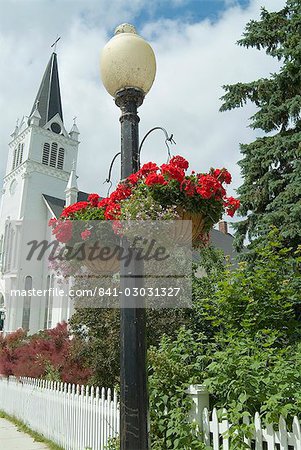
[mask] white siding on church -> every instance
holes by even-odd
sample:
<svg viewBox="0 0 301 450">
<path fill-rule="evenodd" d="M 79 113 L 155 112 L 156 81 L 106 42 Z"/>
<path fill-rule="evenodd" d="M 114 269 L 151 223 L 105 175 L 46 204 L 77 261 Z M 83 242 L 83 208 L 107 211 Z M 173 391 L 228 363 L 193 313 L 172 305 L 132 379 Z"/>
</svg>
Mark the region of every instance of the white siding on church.
<svg viewBox="0 0 301 450">
<path fill-rule="evenodd" d="M 45 264 L 35 260 L 27 261 L 28 247 L 27 243 L 34 238 L 39 241 L 50 237 L 50 230 L 48 226 L 48 220 L 52 216 L 45 203 L 42 196 L 44 194 L 59 198 L 64 199 L 66 186 L 73 163 L 77 161 L 78 142 L 33 125 L 24 130 L 10 145 L 6 176 L 4 180 L 4 187 L 1 201 L 0 222 L 0 240 L 4 239 L 5 229 L 11 220 L 8 248 L 6 255 L 6 263 L 5 274 L 0 277 L 0 294 L 3 294 L 7 311 L 4 327 L 5 331 L 11 332 L 22 326 L 27 327 L 29 322 L 29 328 L 32 333 L 44 328 L 45 323 L 48 327 L 54 327 L 59 321 L 69 319 L 72 307 L 68 298 L 48 298 L 48 310 L 46 306 L 47 298 L 34 296 L 30 298 L 10 296 L 11 289 L 24 289 L 26 279 L 31 279 L 32 287 L 36 289 L 46 289 L 49 270 Z M 42 165 L 43 145 L 48 141 L 50 146 L 49 166 Z M 55 163 L 51 163 L 51 147 L 53 143 L 57 143 L 57 151 Z M 50 165 L 60 165 L 60 169 L 55 168 Z M 13 160 L 15 148 L 16 149 L 15 164 Z"/>
</svg>

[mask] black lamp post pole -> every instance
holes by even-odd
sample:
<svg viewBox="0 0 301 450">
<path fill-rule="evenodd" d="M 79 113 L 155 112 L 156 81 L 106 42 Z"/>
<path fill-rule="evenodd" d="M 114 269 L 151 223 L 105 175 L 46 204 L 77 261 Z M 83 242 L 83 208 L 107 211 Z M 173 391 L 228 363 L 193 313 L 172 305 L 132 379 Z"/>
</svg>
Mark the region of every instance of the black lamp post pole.
<svg viewBox="0 0 301 450">
<path fill-rule="evenodd" d="M 146 363 L 145 326 L 145 310 L 142 306 L 143 299 L 139 296 L 127 295 L 133 293 L 133 288 L 142 287 L 143 283 L 143 262 L 133 260 L 128 267 L 122 261 L 120 270 L 121 278 L 120 285 L 122 294 L 121 295 L 121 371 L 120 376 L 121 380 L 120 405 L 120 450 L 148 450 L 148 407 Z M 139 143 L 138 125 L 140 120 L 137 113 L 137 108 L 143 103 L 144 95 L 142 91 L 132 88 L 128 88 L 120 91 L 116 94 L 115 101 L 122 113 L 120 118 L 121 126 L 121 179 L 124 179 L 139 169 L 139 157 L 138 153 Z M 126 239 L 123 239 L 123 246 L 127 247 Z"/>
</svg>

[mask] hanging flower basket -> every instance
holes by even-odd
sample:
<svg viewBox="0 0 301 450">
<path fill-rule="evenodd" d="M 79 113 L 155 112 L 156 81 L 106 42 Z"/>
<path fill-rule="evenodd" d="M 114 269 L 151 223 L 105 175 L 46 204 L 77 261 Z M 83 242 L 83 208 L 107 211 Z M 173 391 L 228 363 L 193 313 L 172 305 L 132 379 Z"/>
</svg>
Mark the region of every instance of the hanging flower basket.
<svg viewBox="0 0 301 450">
<path fill-rule="evenodd" d="M 239 206 L 239 200 L 227 196 L 225 186 L 231 182 L 231 174 L 225 169 L 212 169 L 207 173 L 197 173 L 193 171 L 189 174 L 187 172 L 189 165 L 188 161 L 181 156 L 174 156 L 168 163 L 160 166 L 152 162 L 143 165 L 139 171 L 131 175 L 117 186 L 116 190 L 107 198 L 103 199 L 99 205 L 105 209 L 104 215 L 107 220 L 134 221 L 188 220 L 192 222 L 192 234 L 185 221 L 182 226 L 176 226 L 175 239 L 179 245 L 187 244 L 189 240 L 194 247 L 201 246 L 207 240 L 209 231 L 222 217 L 225 212 L 232 217 Z M 120 230 L 124 232 L 121 225 Z"/>
<path fill-rule="evenodd" d="M 117 186 L 116 190 L 107 198 L 100 199 L 99 194 L 91 194 L 86 202 L 78 202 L 64 209 L 59 220 L 51 219 L 50 223 L 53 233 L 58 241 L 68 244 L 72 242 L 88 244 L 88 240 L 97 238 L 100 242 L 113 247 L 119 244 L 119 237 L 134 232 L 143 230 L 143 221 L 177 221 L 175 235 L 171 237 L 180 245 L 186 245 L 190 243 L 195 247 L 201 246 L 208 238 L 208 234 L 212 228 L 222 217 L 225 212 L 232 217 L 239 206 L 239 200 L 227 196 L 225 185 L 231 183 L 231 174 L 225 169 L 212 169 L 207 173 L 187 172 L 189 165 L 188 161 L 181 156 L 175 156 L 166 164 L 158 165 L 152 162 L 143 165 L 139 171 L 131 175 Z M 112 273 L 119 269 L 119 261 L 117 255 L 106 261 L 101 259 L 90 260 L 86 258 L 83 262 L 93 273 Z M 96 224 L 102 222 L 110 223 L 109 235 L 104 237 Z M 78 230 L 74 233 L 74 225 L 77 221 L 81 221 Z M 186 221 L 191 221 L 192 228 L 188 226 Z M 128 226 L 134 220 L 136 224 Z M 90 221 L 97 221 L 91 225 Z"/>
</svg>

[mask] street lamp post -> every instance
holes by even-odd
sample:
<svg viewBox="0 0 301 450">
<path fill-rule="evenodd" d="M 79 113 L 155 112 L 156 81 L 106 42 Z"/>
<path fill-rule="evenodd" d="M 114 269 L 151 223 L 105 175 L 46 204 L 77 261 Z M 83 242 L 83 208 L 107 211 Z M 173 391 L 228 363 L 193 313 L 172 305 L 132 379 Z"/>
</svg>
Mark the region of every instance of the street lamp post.
<svg viewBox="0 0 301 450">
<path fill-rule="evenodd" d="M 143 307 L 143 299 L 138 296 L 128 296 L 128 292 L 133 292 L 133 288 L 141 287 L 143 283 L 143 263 L 133 259 L 128 267 L 121 262 L 121 352 L 121 364 L 120 381 L 121 385 L 120 400 L 120 444 L 121 450 L 148 450 L 148 409 L 145 332 L 145 311 Z M 101 75 L 105 88 L 114 97 L 116 105 L 121 109 L 121 176 L 122 180 L 139 169 L 139 135 L 138 130 L 139 118 L 137 112 L 138 107 L 142 104 L 145 96 L 152 86 L 155 77 L 156 65 L 154 53 L 151 47 L 145 40 L 138 36 L 134 27 L 128 24 L 123 24 L 116 28 L 115 35 L 104 47 L 101 58 Z M 122 246 L 127 247 L 127 242 L 124 238 Z"/>
</svg>

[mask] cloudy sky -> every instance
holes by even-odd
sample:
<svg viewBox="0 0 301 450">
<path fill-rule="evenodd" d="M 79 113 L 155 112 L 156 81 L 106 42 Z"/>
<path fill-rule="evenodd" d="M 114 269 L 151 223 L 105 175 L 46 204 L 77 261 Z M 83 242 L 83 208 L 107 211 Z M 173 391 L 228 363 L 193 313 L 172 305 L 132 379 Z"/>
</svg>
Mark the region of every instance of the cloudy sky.
<svg viewBox="0 0 301 450">
<path fill-rule="evenodd" d="M 0 0 L 1 6 L 0 31 L 0 50 L 2 61 L 0 75 L 0 96 L 1 118 L 0 146 L 1 150 L 0 175 L 4 175 L 9 140 L 17 119 L 29 114 L 44 71 L 51 54 L 51 45 L 57 35 L 62 36 L 57 48 L 65 127 L 69 130 L 72 125 L 72 118 L 76 115 L 81 140 L 78 164 L 79 185 L 82 190 L 106 194 L 106 188 L 103 184 L 110 162 L 120 145 L 119 112 L 112 99 L 102 86 L 99 76 L 99 57 L 101 49 L 112 35 L 115 27 L 122 22 L 129 22 L 135 25 L 139 33 L 152 44 L 157 60 L 157 76 L 153 87 L 140 110 L 141 124 L 140 133 L 141 139 L 151 127 L 162 126 L 174 135 L 177 145 L 172 147 L 172 152 L 188 157 L 194 170 L 205 171 L 212 167 L 227 167 L 233 174 L 233 190 L 241 184 L 239 169 L 236 163 L 240 159 L 239 144 L 251 141 L 261 133 L 248 129 L 248 119 L 255 110 L 251 104 L 241 110 L 223 113 L 219 112 L 222 85 L 240 81 L 244 82 L 267 76 L 278 68 L 277 63 L 262 52 L 238 47 L 235 43 L 241 36 L 245 25 L 251 18 L 258 19 L 261 5 L 271 10 L 277 10 L 284 6 L 285 0 L 133 0 L 129 2 L 122 0 Z M 163 135 L 158 132 L 149 138 L 143 149 L 142 161 L 166 162 L 166 151 Z M 119 175 L 119 164 L 114 170 L 115 180 Z"/>
</svg>

